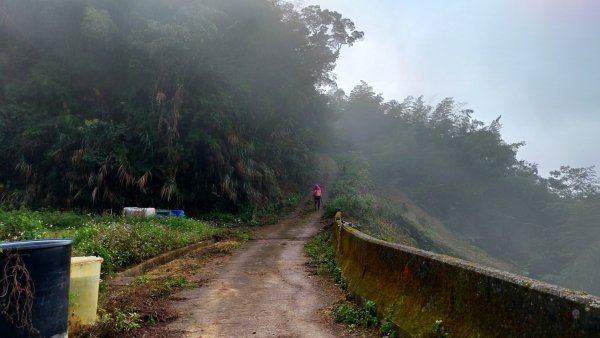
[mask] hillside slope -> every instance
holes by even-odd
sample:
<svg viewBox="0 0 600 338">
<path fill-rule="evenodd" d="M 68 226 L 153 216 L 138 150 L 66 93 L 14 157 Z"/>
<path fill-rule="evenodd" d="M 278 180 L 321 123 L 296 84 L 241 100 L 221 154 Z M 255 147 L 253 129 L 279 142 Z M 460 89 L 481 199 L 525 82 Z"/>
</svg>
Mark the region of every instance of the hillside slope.
<svg viewBox="0 0 600 338">
<path fill-rule="evenodd" d="M 404 236 L 405 241 L 412 241 L 417 247 L 471 261 L 491 267 L 508 271 L 515 271 L 514 267 L 508 263 L 491 256 L 480 248 L 474 245 L 468 240 L 452 232 L 438 219 L 430 215 L 410 200 L 403 192 L 391 187 L 386 187 L 376 193 L 387 203 L 398 206 L 405 221 L 405 228 L 402 229 L 397 226 L 391 226 L 390 231 L 395 232 L 401 240 Z M 406 223 L 410 224 L 410 234 L 406 232 Z"/>
<path fill-rule="evenodd" d="M 402 244 L 450 256 L 456 257 L 502 270 L 515 272 L 517 269 L 510 264 L 494 257 L 472 243 L 467 239 L 451 231 L 438 219 L 430 215 L 415 203 L 405 194 L 397 188 L 391 185 L 387 185 L 381 180 L 371 180 L 370 164 L 354 154 L 337 156 L 337 162 L 340 168 L 339 175 L 333 186 L 333 199 L 324 201 L 330 216 L 339 209 L 343 212 L 345 220 L 351 222 L 362 231 L 372 236 L 389 242 Z"/>
</svg>

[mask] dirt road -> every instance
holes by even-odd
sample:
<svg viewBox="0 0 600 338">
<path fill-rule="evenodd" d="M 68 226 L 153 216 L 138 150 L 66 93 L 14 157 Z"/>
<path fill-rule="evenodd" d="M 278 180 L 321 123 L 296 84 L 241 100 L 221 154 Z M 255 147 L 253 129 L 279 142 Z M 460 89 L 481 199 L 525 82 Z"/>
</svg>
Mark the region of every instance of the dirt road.
<svg viewBox="0 0 600 338">
<path fill-rule="evenodd" d="M 343 327 L 332 323 L 324 317 L 325 308 L 339 298 L 339 294 L 323 289 L 319 279 L 307 272 L 303 244 L 321 228 L 319 221 L 323 211 L 308 211 L 304 200 L 290 216 L 277 224 L 262 228 L 254 233 L 252 240 L 225 261 L 210 280 L 202 287 L 185 290 L 176 296 L 180 300 L 174 304 L 181 315 L 179 319 L 169 325 L 168 329 L 180 331 L 186 337 L 338 337 L 346 335 Z M 335 172 L 335 164 L 329 158 L 322 158 L 319 182 L 324 186 L 324 199 L 326 202 Z"/>
</svg>

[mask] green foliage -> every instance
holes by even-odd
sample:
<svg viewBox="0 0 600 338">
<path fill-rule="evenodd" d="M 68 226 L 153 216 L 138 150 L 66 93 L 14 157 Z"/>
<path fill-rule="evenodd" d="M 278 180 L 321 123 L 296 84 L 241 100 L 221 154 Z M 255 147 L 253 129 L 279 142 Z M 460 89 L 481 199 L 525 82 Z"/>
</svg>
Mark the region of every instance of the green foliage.
<svg viewBox="0 0 600 338">
<path fill-rule="evenodd" d="M 144 275 L 142 275 L 136 277 L 133 282 L 133 285 L 144 285 L 149 283 L 150 281 L 148 277 Z"/>
<path fill-rule="evenodd" d="M 395 324 L 393 323 L 392 316 L 392 309 L 387 307 L 383 314 L 383 319 L 381 320 L 380 327 L 380 333 L 384 336 L 391 338 L 397 338 L 398 334 L 395 328 Z"/>
<path fill-rule="evenodd" d="M 48 234 L 48 230 L 45 225 L 40 213 L 23 211 L 0 211 L 0 241 L 32 240 L 41 239 L 45 238 Z"/>
<path fill-rule="evenodd" d="M 104 261 L 102 265 L 103 273 L 111 273 L 128 266 L 137 263 L 166 251 L 182 247 L 201 240 L 210 238 L 222 230 L 214 229 L 203 223 L 190 219 L 167 218 L 163 219 L 151 219 L 119 218 L 106 221 L 95 221 L 78 230 L 74 238 L 74 250 L 75 254 L 84 256 L 91 255 L 103 257 Z"/>
<path fill-rule="evenodd" d="M 195 285 L 187 281 L 186 276 L 180 275 L 170 275 L 163 281 L 153 286 L 152 291 L 152 296 L 157 297 L 167 294 L 171 292 L 175 289 L 192 287 L 191 286 Z"/>
<path fill-rule="evenodd" d="M 282 203 L 284 208 L 285 207 L 288 208 L 297 206 L 300 202 L 303 196 L 300 194 L 294 194 L 294 195 L 286 197 L 283 201 Z"/>
<path fill-rule="evenodd" d="M 312 262 L 316 265 L 321 272 L 331 271 L 333 266 L 335 266 L 335 260 L 332 246 L 331 231 L 322 232 L 315 236 L 311 239 L 305 244 L 304 249 L 305 253 L 310 257 Z"/>
<path fill-rule="evenodd" d="M 358 308 L 346 303 L 338 304 L 333 310 L 336 321 L 345 323 L 351 331 L 352 330 L 358 327 L 365 328 L 376 327 L 379 323 L 377 316 L 377 309 L 374 302 L 370 301 L 367 301 L 364 306 Z"/>
<path fill-rule="evenodd" d="M 208 221 L 216 223 L 218 225 L 223 225 L 240 224 L 242 220 L 241 220 L 240 216 L 232 213 L 216 212 L 210 212 L 212 213 L 203 214 L 201 219 Z"/>
<path fill-rule="evenodd" d="M 560 169 L 550 172 L 550 177 L 547 181 L 550 190 L 564 198 L 581 199 L 596 195 L 600 192 L 600 184 L 594 167 L 574 168 L 567 166 L 561 166 Z"/>
<path fill-rule="evenodd" d="M 340 210 L 346 212 L 350 215 L 354 216 L 354 218 L 366 218 L 372 212 L 375 198 L 369 194 L 361 194 L 359 195 L 342 195 L 338 197 L 334 197 L 327 205 L 326 214 L 328 217 L 334 215 L 336 211 Z"/>
<path fill-rule="evenodd" d="M 174 276 L 173 275 L 168 277 L 164 284 L 166 286 L 165 287 L 173 289 L 174 288 L 182 288 L 189 287 L 194 284 L 192 284 L 188 282 L 185 276 L 178 275 Z"/>
<path fill-rule="evenodd" d="M 130 218 L 106 216 L 102 217 L 95 217 L 68 212 L 43 212 L 24 210 L 15 211 L 0 211 L 0 241 L 9 241 L 55 237 L 70 237 L 74 238 L 73 254 L 77 256 L 98 256 L 104 259 L 102 266 L 102 273 L 111 273 L 164 252 L 216 236 L 222 235 L 224 229 L 218 229 L 199 221 L 187 218 Z"/>
<path fill-rule="evenodd" d="M 333 217 L 336 211 L 341 210 L 347 218 L 365 221 L 371 219 L 374 211 L 374 198 L 368 191 L 372 186 L 369 176 L 369 166 L 365 160 L 356 156 L 341 156 L 337 161 L 340 168 L 340 173 L 334 184 L 332 191 L 333 197 L 326 207 L 326 217 Z"/>
<path fill-rule="evenodd" d="M 75 229 L 79 228 L 83 226 L 94 219 L 93 216 L 80 213 L 65 211 L 48 211 L 40 214 L 40 217 L 43 219 L 45 226 L 54 229 Z M 30 211 L 27 213 L 31 213 Z"/>
<path fill-rule="evenodd" d="M 311 264 L 315 266 L 317 273 L 324 274 L 330 274 L 341 288 L 345 290 L 348 286 L 342 276 L 341 270 L 335 260 L 334 252 L 332 242 L 331 231 L 325 231 L 320 233 L 305 243 L 304 249 L 305 253 L 311 258 Z"/>
<path fill-rule="evenodd" d="M 391 320 L 391 313 L 390 309 L 385 310 L 383 319 L 380 323 L 377 316 L 377 308 L 374 302 L 368 300 L 362 307 L 358 307 L 348 302 L 344 302 L 339 304 L 334 307 L 333 312 L 336 321 L 345 323 L 350 331 L 359 328 L 367 328 L 376 327 L 381 324 L 380 331 L 384 334 L 390 337 L 397 337 L 394 325 Z M 323 274 L 328 273 L 334 278 L 336 283 L 344 290 L 347 290 L 347 285 L 342 276 L 342 272 L 339 266 L 336 264 L 332 242 L 331 231 L 325 231 L 320 233 L 307 242 L 304 247 L 305 252 L 311 259 L 310 264 L 315 267 L 317 272 Z"/>
<path fill-rule="evenodd" d="M 136 312 L 132 312 L 117 310 L 110 313 L 101 313 L 98 315 L 98 319 L 94 327 L 101 333 L 101 336 L 109 337 L 133 331 L 140 328 L 143 322 L 141 316 Z"/>
<path fill-rule="evenodd" d="M 0 32 L 0 201 L 11 206 L 70 208 L 75 207 L 90 210 L 116 209 L 129 205 L 167 205 L 186 209 L 191 214 L 214 210 L 237 211 L 280 200 L 283 190 L 299 186 L 310 176 L 315 151 L 328 142 L 328 128 L 335 117 L 320 86 L 333 83 L 333 70 L 341 48 L 352 45 L 364 36 L 350 20 L 333 11 L 314 6 L 299 8 L 285 1 L 208 0 L 187 2 L 160 0 L 141 3 L 98 0 L 83 1 L 7 0 L 1 6 L 3 19 Z"/>
<path fill-rule="evenodd" d="M 105 44 L 111 42 L 113 35 L 117 32 L 117 28 L 110 15 L 107 10 L 100 10 L 90 7 L 85 9 L 81 23 L 81 31 L 83 36 L 93 41 L 99 41 Z"/>
<path fill-rule="evenodd" d="M 436 320 L 433 328 L 433 332 L 436 336 L 438 338 L 445 338 L 449 337 L 449 335 L 446 331 L 443 325 L 443 321 L 441 320 Z"/>
</svg>

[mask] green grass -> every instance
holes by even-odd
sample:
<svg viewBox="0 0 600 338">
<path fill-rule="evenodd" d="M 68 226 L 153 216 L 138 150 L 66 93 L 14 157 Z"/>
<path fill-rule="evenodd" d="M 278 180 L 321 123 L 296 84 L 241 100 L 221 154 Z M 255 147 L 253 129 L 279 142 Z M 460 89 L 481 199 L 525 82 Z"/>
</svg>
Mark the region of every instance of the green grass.
<svg viewBox="0 0 600 338">
<path fill-rule="evenodd" d="M 360 307 L 355 306 L 351 303 L 345 302 L 336 306 L 333 310 L 336 321 L 345 323 L 350 330 L 355 330 L 357 327 L 364 328 L 378 327 L 379 321 L 377 317 L 377 309 L 375 303 L 371 301 L 367 301 L 364 306 Z"/>
<path fill-rule="evenodd" d="M 98 256 L 103 258 L 102 274 L 112 273 L 131 265 L 139 263 L 147 259 L 167 251 L 185 246 L 206 239 L 223 237 L 224 229 L 211 226 L 207 223 L 187 218 L 136 218 L 116 216 L 100 216 L 80 215 L 75 213 L 43 212 L 24 210 L 0 211 L 0 241 L 10 241 L 55 238 L 70 238 L 74 239 L 73 250 L 73 256 Z"/>
<path fill-rule="evenodd" d="M 345 323 L 348 329 L 352 331 L 358 328 L 367 329 L 379 326 L 379 329 L 382 334 L 389 337 L 397 337 L 394 324 L 391 319 L 391 312 L 388 310 L 383 313 L 383 319 L 380 321 L 377 316 L 377 309 L 374 302 L 368 301 L 361 307 L 349 301 L 344 301 L 334 307 L 333 312 L 336 321 Z M 345 291 L 347 291 L 347 285 L 342 276 L 342 272 L 336 262 L 332 242 L 332 236 L 331 229 L 318 234 L 306 243 L 304 247 L 305 252 L 310 258 L 310 265 L 314 267 L 317 273 L 332 276 L 337 284 Z"/>
<path fill-rule="evenodd" d="M 369 176 L 369 165 L 365 160 L 355 156 L 339 156 L 336 160 L 340 169 L 340 171 L 333 185 L 332 194 L 332 199 L 326 204 L 325 217 L 333 217 L 338 210 L 342 212 L 345 219 L 366 226 L 370 226 L 378 216 L 377 203 L 375 196 L 371 193 L 373 190 L 373 184 Z"/>
<path fill-rule="evenodd" d="M 194 284 L 188 281 L 185 276 L 181 275 L 170 275 L 164 280 L 157 284 L 152 287 L 152 293 L 153 297 L 157 297 L 168 294 L 176 289 L 184 288 L 188 288 L 194 286 Z"/>
<path fill-rule="evenodd" d="M 304 247 L 305 252 L 311 259 L 311 263 L 315 268 L 317 273 L 324 275 L 329 274 L 334 277 L 336 283 L 338 283 L 344 289 L 346 288 L 346 284 L 342 277 L 340 269 L 335 260 L 333 248 L 332 244 L 331 231 L 325 231 L 320 233 L 307 242 Z"/>
</svg>

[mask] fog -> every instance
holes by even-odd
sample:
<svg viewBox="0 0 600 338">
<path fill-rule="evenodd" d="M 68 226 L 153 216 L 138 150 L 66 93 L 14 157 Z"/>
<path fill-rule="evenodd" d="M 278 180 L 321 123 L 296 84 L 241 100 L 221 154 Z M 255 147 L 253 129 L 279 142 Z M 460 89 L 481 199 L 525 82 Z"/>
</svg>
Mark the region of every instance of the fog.
<svg viewBox="0 0 600 338">
<path fill-rule="evenodd" d="M 398 234 L 420 231 L 394 200 L 386 200 L 392 210 L 379 209 L 369 182 L 399 191 L 461 238 L 514 265 L 515 271 L 570 287 L 600 294 L 600 271 L 595 269 L 600 251 L 600 185 L 593 170 L 575 168 L 597 164 L 598 122 L 593 105 L 600 75 L 592 57 L 600 52 L 594 4 L 586 2 L 499 2 L 473 3 L 411 2 L 350 5 L 337 0 L 323 1 L 320 7 L 302 8 L 271 0 L 137 1 L 9 0 L 0 4 L 0 207 L 100 211 L 134 205 L 178 207 L 191 215 L 217 211 L 237 212 L 252 221 L 257 210 L 271 210 L 287 196 L 297 194 L 316 173 L 315 158 L 318 153 L 352 154 L 361 174 L 337 185 L 350 193 L 346 201 L 337 190 L 337 204 L 326 202 L 331 217 L 336 208 L 361 214 L 366 224 L 377 224 L 377 219 L 392 220 Z M 515 158 L 517 148 L 521 158 L 540 163 L 542 174 L 569 163 L 550 179 L 539 177 L 535 166 Z M 332 71 L 337 68 L 337 84 L 346 91 L 324 93 L 322 89 L 336 86 Z M 0 229 L 0 239 L 12 238 L 7 227 Z M 526 140 L 526 148 L 511 143 Z"/>
<path fill-rule="evenodd" d="M 310 0 L 303 3 L 318 3 L 323 7 L 338 11 L 353 20 L 358 28 L 365 31 L 365 40 L 341 54 L 336 71 L 339 86 L 347 92 L 362 80 L 370 84 L 387 99 L 399 99 L 409 95 L 424 95 L 432 104 L 448 96 L 467 103 L 478 119 L 489 122 L 502 114 L 503 136 L 509 142 L 525 141 L 527 146 L 520 148 L 519 158 L 538 163 L 541 175 L 566 164 L 577 167 L 600 166 L 600 153 L 596 150 L 600 140 L 600 117 L 597 101 L 600 85 L 600 67 L 597 62 L 600 46 L 600 5 L 598 1 L 542 0 L 512 1 L 403 1 L 351 2 L 340 0 Z"/>
</svg>

